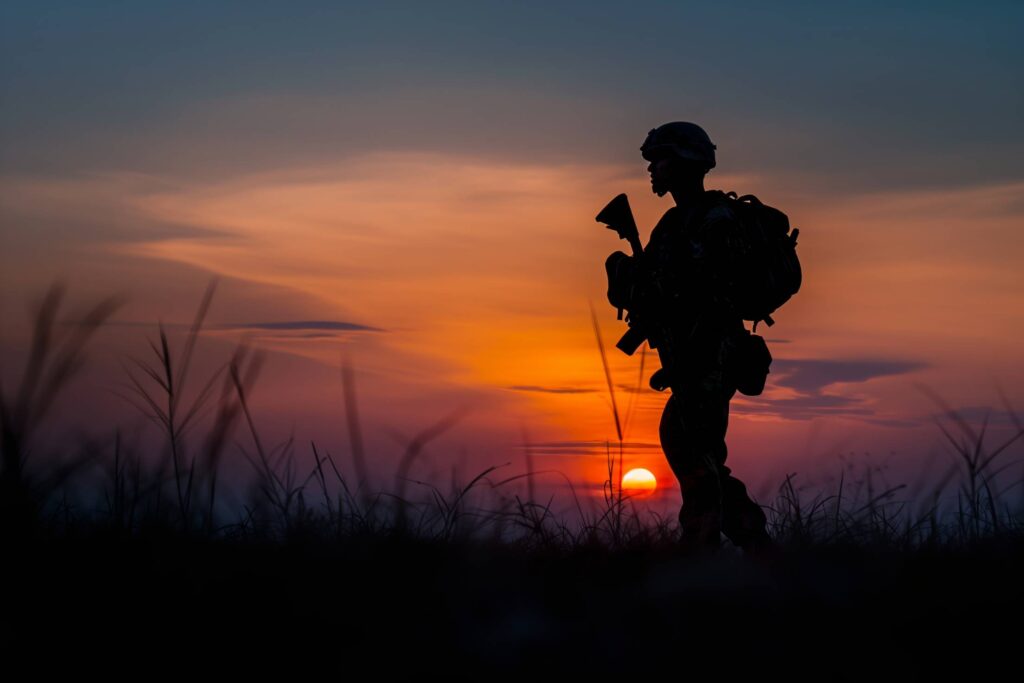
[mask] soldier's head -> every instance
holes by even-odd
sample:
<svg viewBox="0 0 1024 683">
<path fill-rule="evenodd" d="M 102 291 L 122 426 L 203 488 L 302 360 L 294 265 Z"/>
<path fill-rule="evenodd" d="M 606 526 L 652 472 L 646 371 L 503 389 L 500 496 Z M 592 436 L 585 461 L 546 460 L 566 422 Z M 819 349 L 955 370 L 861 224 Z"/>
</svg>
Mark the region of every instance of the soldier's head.
<svg viewBox="0 0 1024 683">
<path fill-rule="evenodd" d="M 651 130 L 640 149 L 644 159 L 650 161 L 648 169 L 651 175 L 652 191 L 661 196 L 672 191 L 703 184 L 703 176 L 716 165 L 715 154 L 716 148 L 705 131 L 698 125 L 687 122 L 671 122 Z"/>
</svg>

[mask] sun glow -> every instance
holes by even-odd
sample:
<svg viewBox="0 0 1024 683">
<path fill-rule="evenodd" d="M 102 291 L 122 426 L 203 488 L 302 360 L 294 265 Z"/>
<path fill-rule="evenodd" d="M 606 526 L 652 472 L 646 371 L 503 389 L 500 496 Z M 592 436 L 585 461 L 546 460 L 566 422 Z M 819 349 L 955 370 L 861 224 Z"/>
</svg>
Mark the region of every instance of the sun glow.
<svg viewBox="0 0 1024 683">
<path fill-rule="evenodd" d="M 651 494 L 656 490 L 657 484 L 656 478 L 649 470 L 641 468 L 637 468 L 631 470 L 624 475 L 622 481 L 622 489 L 628 494 L 635 496 L 646 496 Z"/>
</svg>

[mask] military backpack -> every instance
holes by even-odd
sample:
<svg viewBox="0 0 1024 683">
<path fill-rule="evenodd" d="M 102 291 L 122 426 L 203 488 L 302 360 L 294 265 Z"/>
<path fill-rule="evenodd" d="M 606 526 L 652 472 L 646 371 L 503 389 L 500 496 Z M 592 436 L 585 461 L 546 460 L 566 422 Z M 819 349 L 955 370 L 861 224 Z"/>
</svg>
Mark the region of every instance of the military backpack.
<svg viewBox="0 0 1024 683">
<path fill-rule="evenodd" d="M 769 326 L 775 324 L 771 315 L 800 289 L 802 278 L 801 266 L 795 250 L 799 229 L 790 230 L 788 215 L 777 209 L 764 204 L 754 195 L 737 196 L 735 192 L 724 193 L 715 191 L 722 203 L 731 209 L 740 226 L 743 249 L 737 256 L 737 261 L 734 303 L 741 318 L 753 322 L 753 331 L 762 320 Z"/>
</svg>

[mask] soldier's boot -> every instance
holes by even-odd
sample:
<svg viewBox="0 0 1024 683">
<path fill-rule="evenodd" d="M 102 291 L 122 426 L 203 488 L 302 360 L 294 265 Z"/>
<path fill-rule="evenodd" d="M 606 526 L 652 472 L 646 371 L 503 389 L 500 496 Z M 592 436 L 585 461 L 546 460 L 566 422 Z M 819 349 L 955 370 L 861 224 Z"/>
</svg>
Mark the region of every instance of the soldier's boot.
<svg viewBox="0 0 1024 683">
<path fill-rule="evenodd" d="M 684 554 L 691 555 L 713 554 L 721 548 L 721 516 L 718 510 L 710 510 L 698 512 L 687 511 L 685 505 L 679 515 L 681 532 L 680 547 Z"/>
<path fill-rule="evenodd" d="M 771 562 L 778 558 L 779 547 L 767 532 L 765 515 L 757 504 L 745 498 L 741 501 L 732 500 L 733 506 L 725 514 L 723 531 L 730 540 L 747 554 L 756 559 Z"/>
</svg>

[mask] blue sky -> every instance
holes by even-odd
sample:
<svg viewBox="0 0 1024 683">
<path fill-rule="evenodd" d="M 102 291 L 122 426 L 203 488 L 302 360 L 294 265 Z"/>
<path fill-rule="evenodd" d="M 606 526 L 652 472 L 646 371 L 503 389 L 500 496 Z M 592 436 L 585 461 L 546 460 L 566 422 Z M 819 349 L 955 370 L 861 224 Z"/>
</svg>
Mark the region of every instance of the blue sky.
<svg viewBox="0 0 1024 683">
<path fill-rule="evenodd" d="M 704 123 L 719 144 L 724 165 L 751 170 L 779 169 L 779 161 L 821 191 L 985 183 L 1022 177 L 1024 53 L 1019 37 L 1024 11 L 1021 3 L 687 3 L 683 2 L 489 3 L 414 3 L 8 2 L 2 11 L 2 170 L 64 171 L 113 167 L 155 172 L 229 174 L 241 167 L 273 166 L 286 157 L 301 163 L 374 149 L 425 149 L 534 160 L 623 162 L 630 160 L 647 128 L 679 117 Z"/>
</svg>

